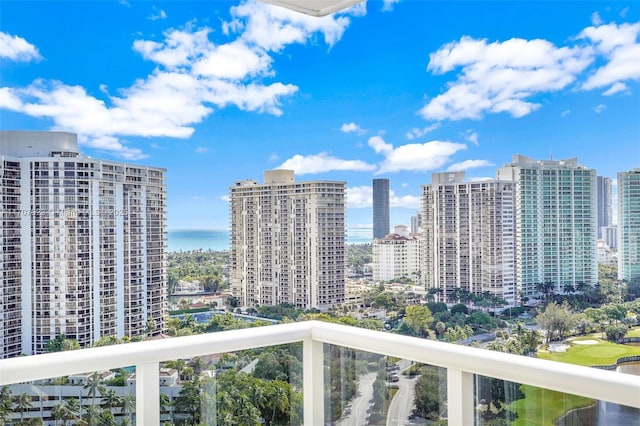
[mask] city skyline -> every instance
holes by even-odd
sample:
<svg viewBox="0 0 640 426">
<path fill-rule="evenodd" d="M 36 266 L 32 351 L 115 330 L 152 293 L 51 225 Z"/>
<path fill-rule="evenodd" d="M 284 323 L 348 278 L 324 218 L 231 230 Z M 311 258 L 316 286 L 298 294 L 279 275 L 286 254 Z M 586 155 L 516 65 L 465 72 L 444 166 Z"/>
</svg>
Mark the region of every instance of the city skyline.
<svg viewBox="0 0 640 426">
<path fill-rule="evenodd" d="M 615 182 L 617 173 L 634 169 L 640 162 L 639 88 L 640 8 L 632 3 L 560 3 L 518 2 L 514 3 L 386 1 L 362 3 L 349 11 L 318 20 L 257 2 L 96 2 L 3 2 L 0 29 L 0 119 L 2 130 L 57 130 L 78 132 L 83 155 L 167 168 L 168 229 L 187 228 L 229 229 L 228 185 L 239 179 L 259 179 L 263 169 L 292 168 L 301 180 L 345 180 L 348 227 L 371 227 L 372 178 L 390 179 L 391 225 L 406 224 L 420 207 L 420 186 L 429 183 L 431 172 L 465 171 L 469 179 L 495 178 L 497 169 L 510 162 L 515 153 L 534 158 L 572 159 Z M 59 31 L 46 30 L 54 20 Z M 505 16 L 496 26 L 495 13 Z"/>
</svg>

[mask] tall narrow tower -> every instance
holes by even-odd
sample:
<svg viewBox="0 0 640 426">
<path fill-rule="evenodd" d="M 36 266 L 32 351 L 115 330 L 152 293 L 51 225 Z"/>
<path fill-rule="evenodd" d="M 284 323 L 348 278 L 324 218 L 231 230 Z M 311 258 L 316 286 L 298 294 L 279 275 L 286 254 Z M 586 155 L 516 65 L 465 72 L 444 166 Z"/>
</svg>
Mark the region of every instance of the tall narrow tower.
<svg viewBox="0 0 640 426">
<path fill-rule="evenodd" d="M 389 179 L 373 179 L 373 238 L 383 238 L 389 233 L 390 229 L 389 206 Z"/>
<path fill-rule="evenodd" d="M 230 255 L 232 294 L 239 299 L 243 307 L 270 306 L 287 303 L 303 309 L 326 308 L 344 302 L 345 224 L 345 182 L 323 181 L 295 182 L 293 170 L 273 170 L 264 172 L 264 185 L 252 180 L 237 181 L 230 189 L 231 250 Z"/>
<path fill-rule="evenodd" d="M 612 224 L 612 189 L 611 180 L 609 177 L 597 176 L 597 214 L 598 226 L 597 231 L 599 239 L 605 239 L 605 235 L 603 233 L 603 228 L 608 227 Z"/>
<path fill-rule="evenodd" d="M 618 187 L 618 278 L 630 282 L 634 282 L 640 280 L 640 167 L 631 171 L 617 173 Z"/>
</svg>

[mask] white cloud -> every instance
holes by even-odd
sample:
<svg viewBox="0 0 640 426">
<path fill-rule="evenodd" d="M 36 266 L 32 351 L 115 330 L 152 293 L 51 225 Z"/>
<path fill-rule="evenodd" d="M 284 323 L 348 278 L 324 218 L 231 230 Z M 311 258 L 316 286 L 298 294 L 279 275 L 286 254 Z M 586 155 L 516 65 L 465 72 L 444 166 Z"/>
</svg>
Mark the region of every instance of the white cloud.
<svg viewBox="0 0 640 426">
<path fill-rule="evenodd" d="M 477 146 L 479 143 L 478 139 L 479 137 L 478 133 L 472 130 L 473 129 L 468 129 L 463 135 L 464 139 L 472 143 Z"/>
<path fill-rule="evenodd" d="M 378 174 L 389 172 L 395 172 L 403 170 L 412 171 L 425 171 L 437 169 L 449 162 L 452 155 L 461 150 L 465 150 L 467 146 L 463 144 L 443 141 L 432 141 L 421 144 L 410 144 L 404 145 L 394 148 L 393 145 L 387 143 L 379 136 L 374 136 L 369 139 L 369 145 L 376 153 L 384 155 L 385 158 L 376 172 Z"/>
<path fill-rule="evenodd" d="M 87 137 L 81 134 L 77 136 L 79 144 L 85 146 L 105 152 L 114 153 L 114 152 L 118 153 L 118 157 L 128 160 L 140 160 L 148 157 L 148 155 L 144 154 L 140 149 L 127 147 L 123 143 L 113 136 L 103 135 Z"/>
<path fill-rule="evenodd" d="M 626 23 L 618 25 L 613 23 L 585 28 L 578 37 L 590 41 L 595 45 L 596 51 L 607 59 L 607 63 L 591 74 L 581 87 L 586 90 L 608 86 L 628 80 L 640 80 L 640 44 L 637 40 L 640 34 L 640 22 L 633 24 Z"/>
<path fill-rule="evenodd" d="M 224 195 L 220 197 L 220 201 L 221 200 L 224 202 L 228 203 L 230 200 L 230 199 L 229 195 Z"/>
<path fill-rule="evenodd" d="M 347 187 L 345 196 L 347 208 L 364 208 L 372 206 L 372 186 L 361 186 L 359 187 Z"/>
<path fill-rule="evenodd" d="M 401 185 L 402 188 L 405 188 L 409 186 L 410 185 L 406 182 L 403 182 Z"/>
<path fill-rule="evenodd" d="M 598 114 L 599 114 L 605 110 L 606 108 L 607 107 L 603 104 L 598 104 L 594 109 L 594 111 Z"/>
<path fill-rule="evenodd" d="M 148 18 L 148 19 L 153 21 L 165 19 L 167 18 L 167 15 L 165 11 L 161 9 L 159 9 L 155 6 L 153 6 L 153 12 Z"/>
<path fill-rule="evenodd" d="M 570 110 L 564 110 L 561 114 L 562 117 L 564 117 L 568 116 L 571 112 Z"/>
<path fill-rule="evenodd" d="M 277 168 L 284 169 L 291 169 L 295 170 L 296 175 L 314 174 L 338 170 L 357 171 L 374 171 L 377 166 L 368 164 L 360 160 L 345 160 L 333 157 L 324 152 L 318 154 L 306 156 L 296 155 L 287 160 Z"/>
<path fill-rule="evenodd" d="M 196 153 L 200 154 L 207 153 L 209 151 L 208 148 L 204 147 L 197 147 L 195 150 Z"/>
<path fill-rule="evenodd" d="M 495 178 L 493 177 L 471 177 L 469 180 L 473 182 L 478 182 L 495 180 Z"/>
<path fill-rule="evenodd" d="M 278 154 L 274 153 L 272 153 L 269 157 L 268 161 L 270 162 L 274 162 L 278 160 L 279 158 Z"/>
<path fill-rule="evenodd" d="M 353 132 L 358 134 L 362 134 L 366 133 L 366 130 L 362 129 L 359 125 L 353 122 L 349 122 L 351 123 L 343 123 L 340 129 L 342 132 L 347 133 Z"/>
<path fill-rule="evenodd" d="M 368 208 L 372 207 L 373 203 L 372 195 L 373 191 L 371 186 L 360 186 L 358 187 L 347 187 L 346 192 L 346 203 L 348 208 Z M 421 207 L 421 198 L 418 196 L 407 195 L 401 196 L 396 195 L 394 191 L 390 189 L 389 200 L 390 207 L 396 207 L 418 209 Z"/>
<path fill-rule="evenodd" d="M 192 196 L 192 200 L 194 201 L 201 202 L 206 200 L 207 199 L 203 196 L 199 196 L 195 195 L 197 196 Z"/>
<path fill-rule="evenodd" d="M 142 158 L 143 154 L 118 139 L 127 136 L 189 138 L 195 130 L 194 125 L 200 123 L 216 109 L 234 106 L 242 110 L 282 115 L 281 101 L 299 91 L 297 86 L 276 81 L 271 83 L 265 81 L 275 75 L 269 50 L 281 51 L 288 43 L 305 43 L 321 33 L 330 46 L 339 40 L 350 21 L 348 17 L 338 14 L 319 20 L 250 0 L 232 9 L 233 25 L 225 23 L 222 28 L 238 34 L 225 44 L 215 44 L 208 38 L 215 30 L 189 23 L 183 28 L 167 30 L 159 40 L 138 39 L 133 42 L 133 50 L 157 66 L 151 73 L 138 79 L 130 86 L 116 90 L 117 95 L 109 95 L 105 85 L 100 85 L 100 98 L 90 95 L 84 87 L 67 85 L 58 81 L 36 80 L 26 87 L 0 87 L 0 107 L 35 117 L 52 119 L 54 129 L 71 131 L 84 135 L 87 141 L 96 140 L 100 148 L 122 158 Z M 1 55 L 17 58 L 39 58 L 36 48 L 21 39 L 0 32 Z M 353 9 L 350 14 L 362 13 Z M 292 31 L 296 36 L 287 37 Z"/>
<path fill-rule="evenodd" d="M 493 163 L 486 160 L 465 160 L 465 161 L 458 163 L 453 164 L 448 167 L 447 171 L 455 172 L 458 171 L 465 171 L 470 169 L 493 166 Z"/>
<path fill-rule="evenodd" d="M 240 41 L 227 44 L 221 45 L 211 49 L 204 58 L 195 63 L 194 68 L 194 72 L 199 75 L 227 79 L 242 79 L 248 76 L 269 75 L 274 75 L 271 69 L 272 58 L 260 49 L 250 48 Z"/>
<path fill-rule="evenodd" d="M 617 93 L 622 92 L 627 92 L 628 90 L 628 86 L 627 88 L 626 84 L 620 82 L 616 82 L 608 89 L 604 92 L 601 94 L 604 96 L 610 96 Z"/>
<path fill-rule="evenodd" d="M 400 196 L 396 195 L 394 191 L 390 191 L 390 197 L 389 199 L 390 207 L 396 207 L 417 209 L 421 208 L 421 198 L 418 196 L 414 196 L 410 195 Z"/>
<path fill-rule="evenodd" d="M 441 74 L 461 68 L 457 81 L 449 83 L 447 90 L 429 101 L 420 111 L 424 118 L 434 120 L 480 119 L 486 113 L 506 112 L 515 117 L 522 117 L 539 108 L 540 104 L 530 101 L 538 93 L 557 91 L 564 88 L 576 80 L 576 76 L 586 68 L 593 60 L 587 48 L 556 47 L 548 41 L 540 39 L 530 40 L 514 38 L 501 42 L 490 43 L 485 39 L 476 39 L 466 36 L 457 41 L 446 44 L 431 55 L 427 70 L 435 74 Z"/>
<path fill-rule="evenodd" d="M 415 128 L 406 134 L 406 137 L 411 140 L 415 138 L 424 136 L 426 134 L 439 128 L 441 124 L 437 122 L 426 127 L 419 129 L 421 128 Z"/>
<path fill-rule="evenodd" d="M 592 24 L 597 26 L 602 24 L 603 22 L 603 21 L 598 12 L 594 12 L 591 17 L 591 20 Z"/>
<path fill-rule="evenodd" d="M 383 0 L 383 6 L 382 11 L 384 12 L 388 11 L 392 11 L 393 9 L 394 4 L 398 3 L 401 1 L 399 0 Z"/>
<path fill-rule="evenodd" d="M 0 31 L 0 58 L 6 58 L 13 61 L 20 62 L 27 62 L 33 60 L 41 60 L 42 57 L 35 46 L 19 36 L 13 36 L 7 33 Z"/>
</svg>

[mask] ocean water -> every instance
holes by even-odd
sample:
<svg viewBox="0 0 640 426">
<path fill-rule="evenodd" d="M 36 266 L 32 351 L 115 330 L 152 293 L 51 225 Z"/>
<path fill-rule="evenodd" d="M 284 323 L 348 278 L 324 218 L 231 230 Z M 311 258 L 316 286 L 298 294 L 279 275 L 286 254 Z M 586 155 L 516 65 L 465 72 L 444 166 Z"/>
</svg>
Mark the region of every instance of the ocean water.
<svg viewBox="0 0 640 426">
<path fill-rule="evenodd" d="M 223 251 L 229 250 L 230 244 L 229 231 L 225 230 L 191 229 L 184 229 L 180 230 L 169 230 L 167 234 L 169 252 L 182 251 L 204 250 Z M 347 244 L 360 244 L 371 243 L 372 239 L 372 228 L 348 228 L 346 238 Z"/>
</svg>

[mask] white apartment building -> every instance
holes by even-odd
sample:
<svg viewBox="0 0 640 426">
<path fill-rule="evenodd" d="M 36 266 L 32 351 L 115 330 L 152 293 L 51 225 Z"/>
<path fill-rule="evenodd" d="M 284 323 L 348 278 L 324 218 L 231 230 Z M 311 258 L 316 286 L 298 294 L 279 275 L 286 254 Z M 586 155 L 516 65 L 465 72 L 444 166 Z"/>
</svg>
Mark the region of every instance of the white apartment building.
<svg viewBox="0 0 640 426">
<path fill-rule="evenodd" d="M 516 278 L 515 197 L 515 182 L 489 181 L 465 182 L 465 172 L 432 173 L 431 185 L 422 185 L 422 226 L 424 242 L 424 258 L 422 270 L 427 288 L 438 288 L 444 290 L 439 296 L 440 301 L 449 301 L 452 293 L 458 288 L 477 294 L 487 291 L 507 301 L 507 305 L 516 305 L 519 297 Z"/>
<path fill-rule="evenodd" d="M 630 171 L 617 173 L 618 191 L 618 279 L 630 282 L 640 280 L 640 167 Z"/>
<path fill-rule="evenodd" d="M 133 337 L 164 331 L 166 316 L 166 194 L 163 169 L 95 159 L 81 155 L 75 134 L 62 132 L 1 131 L 0 136 L 0 215 L 2 219 L 0 242 L 2 253 L 0 260 L 0 349 L 3 358 L 43 352 L 49 340 L 60 334 L 76 340 L 84 347 L 104 336 Z"/>
<path fill-rule="evenodd" d="M 555 287 L 555 292 L 561 293 L 566 284 L 577 285 L 581 283 L 592 285 L 597 284 L 597 256 L 596 252 L 597 224 L 596 171 L 577 164 L 577 158 L 562 160 L 536 160 L 520 155 L 514 155 L 512 163 L 498 169 L 497 176 L 500 181 L 516 182 L 517 280 L 525 296 L 537 295 L 536 284 L 551 282 Z"/>
<path fill-rule="evenodd" d="M 231 283 L 233 295 L 238 298 L 242 306 L 250 307 L 288 303 L 298 308 L 327 308 L 344 302 L 345 272 L 345 183 L 333 181 L 295 182 L 293 170 L 272 170 L 264 172 L 264 185 L 252 180 L 237 181 L 230 189 L 231 250 L 230 255 Z"/>
<path fill-rule="evenodd" d="M 422 265 L 422 241 L 418 235 L 409 233 L 407 227 L 403 225 L 399 225 L 394 227 L 393 233 L 389 234 L 383 238 L 373 240 L 372 248 L 373 268 L 373 279 L 376 281 L 387 281 L 404 277 L 409 278 L 419 284 L 423 283 L 422 273 L 421 269 Z"/>
</svg>

